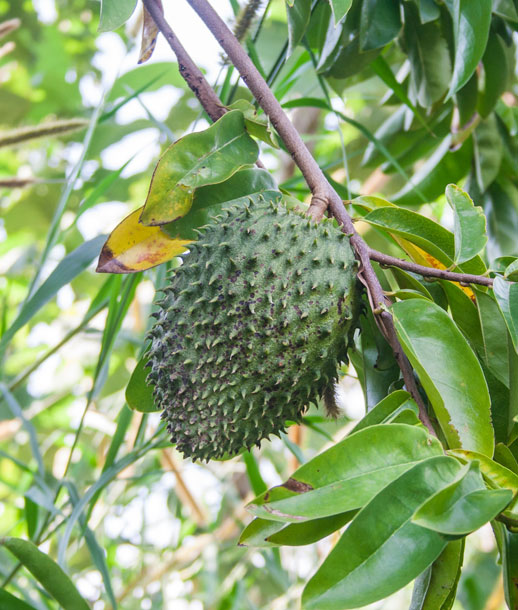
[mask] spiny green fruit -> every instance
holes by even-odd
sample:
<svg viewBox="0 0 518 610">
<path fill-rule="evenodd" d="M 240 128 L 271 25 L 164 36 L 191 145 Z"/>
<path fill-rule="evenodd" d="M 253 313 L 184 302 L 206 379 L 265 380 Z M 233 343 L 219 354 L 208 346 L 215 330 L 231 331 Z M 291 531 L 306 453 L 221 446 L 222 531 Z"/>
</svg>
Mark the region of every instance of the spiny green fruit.
<svg viewBox="0 0 518 610">
<path fill-rule="evenodd" d="M 318 224 L 278 203 L 263 202 L 232 207 L 204 230 L 174 274 L 156 313 L 157 321 L 150 332 L 151 346 L 148 354 L 151 371 L 147 381 L 154 385 L 155 402 L 163 411 L 173 443 L 186 456 L 206 460 L 234 454 L 284 430 L 287 420 L 299 422 L 308 404 L 321 396 L 336 378 L 338 365 L 347 358 L 347 349 L 359 308 L 359 284 L 356 277 L 357 265 L 349 239 L 327 219 Z"/>
</svg>

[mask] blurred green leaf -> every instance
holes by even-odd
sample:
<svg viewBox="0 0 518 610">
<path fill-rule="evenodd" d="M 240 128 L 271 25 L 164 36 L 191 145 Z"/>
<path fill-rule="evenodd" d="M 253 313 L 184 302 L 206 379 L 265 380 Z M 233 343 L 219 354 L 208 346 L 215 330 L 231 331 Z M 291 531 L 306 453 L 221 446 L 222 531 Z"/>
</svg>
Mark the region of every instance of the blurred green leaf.
<svg viewBox="0 0 518 610">
<path fill-rule="evenodd" d="M 516 283 L 507 281 L 499 276 L 495 276 L 493 288 L 496 301 L 504 318 L 516 352 L 518 353 L 518 284 Z"/>
<path fill-rule="evenodd" d="M 361 12 L 359 38 L 360 50 L 363 52 L 383 47 L 397 37 L 402 26 L 399 1 L 397 0 L 364 0 L 362 4 Z"/>
<path fill-rule="evenodd" d="M 337 24 L 346 16 L 352 4 L 352 0 L 330 0 L 334 18 L 334 23 Z"/>
<path fill-rule="evenodd" d="M 286 2 L 286 6 L 288 23 L 289 41 L 288 56 L 292 54 L 295 48 L 301 41 L 309 24 L 311 12 L 311 0 L 297 0 L 291 3 Z"/>
<path fill-rule="evenodd" d="M 479 0 L 476 4 L 469 0 L 446 0 L 445 4 L 450 11 L 453 22 L 453 30 L 455 45 L 455 54 L 453 74 L 448 94 L 450 96 L 460 89 L 470 78 L 484 54 L 488 39 L 491 21 L 492 0 Z"/>
<path fill-rule="evenodd" d="M 66 610 L 89 610 L 89 606 L 80 595 L 73 583 L 57 563 L 52 560 L 49 556 L 42 552 L 31 542 L 18 538 L 9 537 L 0 539 L 0 544 L 10 551 L 31 573 L 57 602 Z"/>
<path fill-rule="evenodd" d="M 134 11 L 137 4 L 137 0 L 101 0 L 101 9 L 99 27 L 99 32 L 105 32 L 117 29 L 127 21 Z"/>
<path fill-rule="evenodd" d="M 29 604 L 12 595 L 4 589 L 0 589 L 0 607 L 2 607 L 6 610 L 36 610 L 35 606 Z"/>
</svg>

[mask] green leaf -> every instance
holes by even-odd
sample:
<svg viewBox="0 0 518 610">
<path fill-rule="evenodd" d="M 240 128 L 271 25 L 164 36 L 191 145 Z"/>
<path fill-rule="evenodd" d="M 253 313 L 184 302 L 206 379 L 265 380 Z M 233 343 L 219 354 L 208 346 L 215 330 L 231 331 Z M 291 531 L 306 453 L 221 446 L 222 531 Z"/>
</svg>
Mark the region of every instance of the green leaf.
<svg viewBox="0 0 518 610">
<path fill-rule="evenodd" d="M 464 536 L 478 529 L 487 522 L 495 518 L 509 503 L 513 497 L 512 491 L 503 489 L 493 490 L 487 490 L 481 475 L 478 461 L 473 461 L 466 465 L 464 469 L 460 471 L 456 480 L 432 497 L 418 509 L 412 518 L 413 522 L 421 526 L 449 536 Z"/>
<path fill-rule="evenodd" d="M 518 519 L 518 498 L 516 498 L 518 491 L 518 475 L 488 457 L 477 452 L 459 449 L 449 450 L 448 454 L 456 457 L 464 462 L 476 460 L 480 463 L 480 470 L 484 477 L 491 487 L 499 489 L 506 489 L 511 490 L 515 499 L 511 503 L 503 512 L 504 515 L 516 520 Z"/>
<path fill-rule="evenodd" d="M 399 412 L 402 407 L 406 408 L 406 405 L 410 405 L 415 404 L 409 393 L 403 390 L 398 390 L 391 393 L 377 404 L 359 421 L 353 429 L 350 434 L 357 432 L 365 428 L 378 424 L 389 422 L 393 415 Z"/>
<path fill-rule="evenodd" d="M 148 385 L 146 380 L 150 370 L 146 367 L 147 359 L 144 355 L 139 361 L 132 374 L 126 389 L 125 396 L 127 404 L 130 408 L 140 412 L 148 413 L 157 411 L 154 401 L 152 386 Z"/>
<path fill-rule="evenodd" d="M 24 601 L 12 595 L 4 589 L 0 589 L 0 607 L 6 610 L 36 610 L 35 606 L 31 605 Z"/>
<path fill-rule="evenodd" d="M 226 107 L 230 110 L 236 109 L 241 111 L 244 115 L 246 128 L 249 134 L 261 140 L 275 148 L 279 148 L 276 137 L 270 122 L 269 118 L 264 115 L 259 116 L 255 107 L 250 101 L 244 99 L 240 99 Z"/>
<path fill-rule="evenodd" d="M 32 542 L 18 538 L 7 537 L 0 540 L 0 544 L 12 553 L 31 573 L 53 598 L 66 610 L 89 610 L 89 606 L 80 595 L 73 583 L 60 566 L 47 555 L 39 550 Z"/>
<path fill-rule="evenodd" d="M 243 531 L 239 540 L 239 545 L 259 547 L 300 546 L 311 544 L 326 537 L 342 527 L 354 517 L 356 510 L 345 513 L 299 523 L 293 523 L 287 524 L 280 522 L 258 518 L 254 519 Z"/>
<path fill-rule="evenodd" d="M 475 173 L 479 189 L 483 192 L 491 185 L 498 175 L 502 163 L 503 155 L 503 143 L 501 135 L 499 133 L 496 116 L 492 113 L 486 120 L 480 123 L 473 133 L 473 145 Z"/>
<path fill-rule="evenodd" d="M 352 0 L 330 0 L 332 10 L 334 18 L 334 22 L 335 26 L 346 16 L 352 4 Z"/>
<path fill-rule="evenodd" d="M 483 344 L 479 354 L 486 365 L 493 375 L 503 384 L 509 388 L 509 358 L 508 345 L 505 339 L 507 334 L 505 321 L 499 309 L 497 302 L 487 293 L 480 290 L 475 290 L 480 321 L 482 332 Z"/>
<path fill-rule="evenodd" d="M 418 5 L 419 12 L 421 23 L 427 23 L 435 20 L 440 17 L 440 9 L 435 0 L 416 0 Z"/>
<path fill-rule="evenodd" d="M 492 0 L 479 0 L 475 3 L 471 0 L 447 0 L 445 3 L 451 14 L 453 22 L 453 30 L 455 46 L 455 54 L 453 74 L 448 94 L 448 98 L 461 88 L 469 80 L 483 56 L 488 39 L 491 22 Z"/>
<path fill-rule="evenodd" d="M 227 113 L 206 130 L 185 136 L 170 146 L 161 157 L 154 171 L 144 209 L 140 221 L 146 225 L 158 225 L 167 223 L 185 215 L 191 208 L 195 190 L 203 186 L 221 183 L 243 168 L 253 165 L 258 155 L 258 145 L 246 132 L 243 114 L 236 110 Z"/>
<path fill-rule="evenodd" d="M 514 610 L 518 607 L 518 533 L 513 533 L 503 528 L 503 548 L 502 555 L 503 563 L 502 567 L 504 582 L 505 599 L 509 609 Z"/>
<path fill-rule="evenodd" d="M 454 600 L 462 565 L 464 550 L 464 539 L 450 542 L 436 560 L 415 581 L 411 604 L 409 610 L 450 610 Z"/>
<path fill-rule="evenodd" d="M 446 267 L 450 267 L 453 263 L 453 259 L 455 255 L 455 241 L 452 233 L 434 221 L 422 215 L 407 209 L 387 206 L 373 210 L 363 218 L 365 222 L 386 230 L 392 234 L 403 238 L 418 246 L 437 259 Z M 482 260 L 478 256 L 462 264 L 462 268 L 465 272 L 476 273 L 484 273 L 486 269 Z"/>
<path fill-rule="evenodd" d="M 463 335 L 445 311 L 435 304 L 424 300 L 418 299 L 395 303 L 391 308 L 397 333 L 406 354 L 415 369 L 426 392 L 448 443 L 451 448 L 461 447 L 489 455 L 493 455 L 494 439 L 490 413 L 490 398 L 486 382 L 479 362 Z"/>
<path fill-rule="evenodd" d="M 425 24 L 421 23 L 415 6 L 408 2 L 404 2 L 405 16 L 404 39 L 409 61 L 411 65 L 410 82 L 410 97 L 418 102 L 422 107 L 428 107 L 441 99 L 447 92 L 452 72 L 449 52 L 447 43 L 442 31 L 439 19 Z"/>
<path fill-rule="evenodd" d="M 500 276 L 496 276 L 493 285 L 494 295 L 504 318 L 513 343 L 514 349 L 518 354 L 518 283 L 514 283 L 507 281 Z"/>
<path fill-rule="evenodd" d="M 518 260 L 514 260 L 508 264 L 505 269 L 504 273 L 504 277 L 506 280 L 513 281 L 517 281 L 518 279 Z"/>
<path fill-rule="evenodd" d="M 457 183 L 469 173 L 473 152 L 471 139 L 464 143 L 459 149 L 452 151 L 452 136 L 448 135 L 440 145 L 427 160 L 423 163 L 412 177 L 411 181 L 395 194 L 391 196 L 391 200 L 399 205 L 416 205 L 422 203 L 423 199 L 417 196 L 421 193 L 424 197 L 424 201 L 432 202 L 444 192 L 444 185 L 450 183 Z"/>
<path fill-rule="evenodd" d="M 25 302 L 18 315 L 4 334 L 0 342 L 0 354 L 4 350 L 15 334 L 22 327 L 49 301 L 53 298 L 62 287 L 68 284 L 88 267 L 94 258 L 98 255 L 107 236 L 102 235 L 82 244 L 62 260 L 29 300 Z"/>
<path fill-rule="evenodd" d="M 307 610 L 342 610 L 359 607 L 386 597 L 404 586 L 416 577 L 441 554 L 446 545 L 446 539 L 439 534 L 412 523 L 411 518 L 415 511 L 434 494 L 453 480 L 461 468 L 457 462 L 445 456 L 438 456 L 421 462 L 392 482 L 373 498 L 369 504 L 355 517 L 325 561 L 306 586 L 302 598 L 302 609 Z"/>
<path fill-rule="evenodd" d="M 483 87 L 478 100 L 478 112 L 484 118 L 488 117 L 494 108 L 501 95 L 506 91 L 508 84 L 509 67 L 508 56 L 505 49 L 503 40 L 496 32 L 492 31 L 489 37 L 486 49 L 482 60 L 484 68 L 484 76 Z"/>
<path fill-rule="evenodd" d="M 361 7 L 360 28 L 360 51 L 367 51 L 383 47 L 397 37 L 402 26 L 399 0 L 364 0 Z"/>
<path fill-rule="evenodd" d="M 311 0 L 297 0 L 290 5 L 290 3 L 286 2 L 287 17 L 288 23 L 288 37 L 289 41 L 288 56 L 292 54 L 295 48 L 301 41 L 309 24 L 311 12 Z"/>
<path fill-rule="evenodd" d="M 127 21 L 134 11 L 137 4 L 137 0 L 101 0 L 101 7 L 100 20 L 98 30 L 100 32 L 105 32 L 117 29 Z"/>
<path fill-rule="evenodd" d="M 303 465 L 283 485 L 275 487 L 253 500 L 247 507 L 255 515 L 270 520 L 289 522 L 298 522 L 333 515 L 360 508 L 391 481 L 423 459 L 440 454 L 442 450 L 440 444 L 422 429 L 402 424 L 373 425 L 355 433 Z"/>
<path fill-rule="evenodd" d="M 454 213 L 454 229 L 455 249 L 454 262 L 458 264 L 468 261 L 481 252 L 487 242 L 486 227 L 486 219 L 482 208 L 474 205 L 470 196 L 456 185 L 451 184 L 446 187 L 446 198 Z"/>
</svg>

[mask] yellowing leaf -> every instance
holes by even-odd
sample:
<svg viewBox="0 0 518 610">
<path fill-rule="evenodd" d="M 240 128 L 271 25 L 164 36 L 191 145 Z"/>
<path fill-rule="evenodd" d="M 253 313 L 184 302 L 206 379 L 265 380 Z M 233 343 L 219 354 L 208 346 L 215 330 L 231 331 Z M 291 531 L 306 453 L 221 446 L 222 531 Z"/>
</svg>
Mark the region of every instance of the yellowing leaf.
<svg viewBox="0 0 518 610">
<path fill-rule="evenodd" d="M 415 263 L 425 266 L 437 269 L 446 269 L 446 266 L 436 258 L 418 246 L 406 240 L 395 235 L 393 235 L 394 238 L 403 249 Z M 473 301 L 475 301 L 475 296 L 473 292 L 469 287 L 463 286 L 456 282 L 453 282 Z"/>
<path fill-rule="evenodd" d="M 96 271 L 100 273 L 131 273 L 145 270 L 165 262 L 186 251 L 185 245 L 190 244 L 190 240 L 175 239 L 170 237 L 159 227 L 152 227 L 141 225 L 138 220 L 143 208 L 139 208 L 124 219 L 111 233 L 102 250 Z"/>
<path fill-rule="evenodd" d="M 149 60 L 153 54 L 156 44 L 159 31 L 155 22 L 147 10 L 145 6 L 143 8 L 143 23 L 141 45 L 140 53 L 138 63 L 141 64 Z M 158 7 L 163 15 L 163 8 L 161 0 L 157 0 Z"/>
</svg>

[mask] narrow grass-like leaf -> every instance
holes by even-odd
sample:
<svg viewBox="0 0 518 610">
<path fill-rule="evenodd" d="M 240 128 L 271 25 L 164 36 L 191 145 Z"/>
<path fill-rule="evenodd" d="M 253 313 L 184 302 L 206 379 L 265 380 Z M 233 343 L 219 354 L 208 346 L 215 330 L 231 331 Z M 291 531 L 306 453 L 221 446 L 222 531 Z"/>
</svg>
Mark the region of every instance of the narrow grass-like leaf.
<svg viewBox="0 0 518 610">
<path fill-rule="evenodd" d="M 63 259 L 40 287 L 29 300 L 25 302 L 16 318 L 4 334 L 0 342 L 0 352 L 3 352 L 17 331 L 21 328 L 49 301 L 55 296 L 58 291 L 86 269 L 98 254 L 106 236 L 101 235 L 82 244 Z"/>
<path fill-rule="evenodd" d="M 39 550 L 33 543 L 19 538 L 7 537 L 0 540 L 0 544 L 10 551 L 31 573 L 57 602 L 66 610 L 89 610 L 89 606 L 80 595 L 73 583 L 60 566 L 47 555 Z"/>
<path fill-rule="evenodd" d="M 450 447 L 459 447 L 476 451 L 489 456 L 494 454 L 494 438 L 490 410 L 490 399 L 486 381 L 478 360 L 464 337 L 446 312 L 436 304 L 419 299 L 395 303 L 391 308 L 397 333 L 405 352 L 415 369 L 426 392 Z"/>
<path fill-rule="evenodd" d="M 31 605 L 24 601 L 12 595 L 4 589 L 0 589 L 0 608 L 5 608 L 5 610 L 36 610 L 35 606 Z"/>
</svg>

